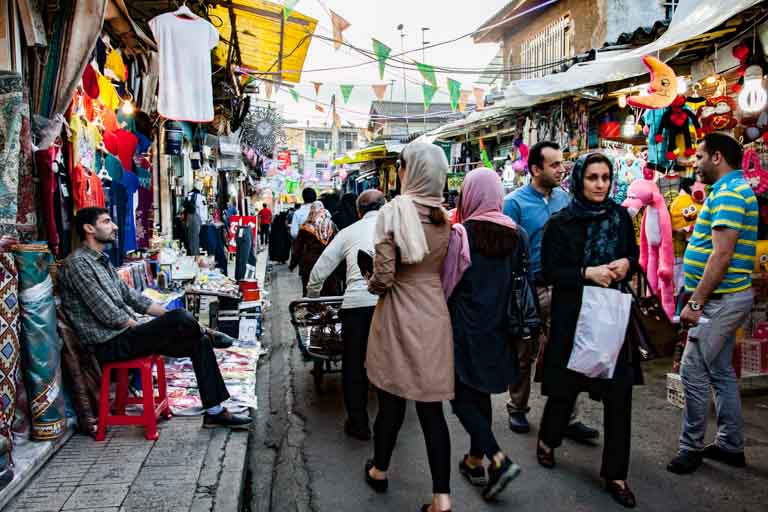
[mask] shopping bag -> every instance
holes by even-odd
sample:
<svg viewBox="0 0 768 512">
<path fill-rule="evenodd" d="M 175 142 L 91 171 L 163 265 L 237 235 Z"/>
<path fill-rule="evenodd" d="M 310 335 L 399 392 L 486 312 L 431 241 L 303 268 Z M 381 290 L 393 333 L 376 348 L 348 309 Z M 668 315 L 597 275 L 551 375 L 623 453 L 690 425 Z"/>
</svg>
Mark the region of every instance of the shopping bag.
<svg viewBox="0 0 768 512">
<path fill-rule="evenodd" d="M 643 361 L 649 361 L 659 357 L 664 357 L 672 355 L 680 338 L 680 330 L 667 316 L 658 297 L 650 292 L 646 275 L 642 271 L 637 274 L 637 286 L 628 286 L 628 290 L 633 296 L 632 314 L 628 331 L 628 339 L 638 348 Z"/>
<path fill-rule="evenodd" d="M 567 368 L 592 378 L 612 379 L 618 357 L 624 343 L 632 303 L 632 295 L 614 289 L 589 286 L 584 286 L 581 308 L 575 331 L 573 347 Z"/>
</svg>

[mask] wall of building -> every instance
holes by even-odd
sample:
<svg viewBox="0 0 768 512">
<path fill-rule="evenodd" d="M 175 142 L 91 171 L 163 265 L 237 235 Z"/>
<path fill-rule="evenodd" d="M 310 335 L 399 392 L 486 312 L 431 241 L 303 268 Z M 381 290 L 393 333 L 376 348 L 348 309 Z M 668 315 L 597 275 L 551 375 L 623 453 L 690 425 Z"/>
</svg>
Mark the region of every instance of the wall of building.
<svg viewBox="0 0 768 512">
<path fill-rule="evenodd" d="M 633 31 L 637 28 L 643 26 L 651 26 L 657 21 L 665 19 L 665 11 L 662 0 L 647 0 L 643 1 L 633 0 L 606 0 L 606 5 L 605 16 L 607 21 L 605 31 L 605 37 L 603 42 L 615 42 L 621 33 Z"/>
</svg>

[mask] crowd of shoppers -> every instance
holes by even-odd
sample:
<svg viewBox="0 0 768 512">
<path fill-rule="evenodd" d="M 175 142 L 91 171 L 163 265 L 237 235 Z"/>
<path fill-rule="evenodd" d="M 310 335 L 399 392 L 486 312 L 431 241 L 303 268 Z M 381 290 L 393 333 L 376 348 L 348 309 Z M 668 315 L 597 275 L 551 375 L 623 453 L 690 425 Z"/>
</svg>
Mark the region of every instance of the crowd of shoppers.
<svg viewBox="0 0 768 512">
<path fill-rule="evenodd" d="M 432 501 L 420 510 L 434 512 L 450 510 L 451 441 L 442 405 L 446 400 L 469 436 L 470 450 L 458 462 L 459 473 L 473 485 L 482 486 L 482 498 L 493 499 L 522 471 L 508 456 L 493 433 L 491 395 L 508 392 L 509 429 L 522 434 L 529 432 L 528 408 L 533 370 L 546 398 L 535 454 L 541 467 L 556 468 L 556 451 L 566 436 L 581 442 L 599 437 L 599 432 L 578 420 L 578 398 L 583 393 L 603 404 L 604 445 L 600 475 L 608 492 L 621 505 L 632 509 L 638 503 L 627 482 L 630 461 L 633 387 L 643 383 L 640 352 L 633 336 L 617 340 L 618 357 L 611 378 L 593 378 L 569 368 L 585 290 L 606 289 L 625 291 L 640 268 L 633 224 L 627 211 L 609 198 L 615 176 L 612 161 L 598 152 L 579 158 L 570 174 L 569 194 L 559 187 L 563 177 L 563 155 L 556 143 L 544 141 L 532 146 L 529 156 L 530 183 L 505 197 L 499 176 L 488 168 L 468 172 L 451 217 L 444 208 L 443 186 L 448 166 L 443 150 L 431 144 L 411 143 L 404 149 L 398 162 L 400 194 L 386 204 L 382 193 L 370 190 L 359 197 L 343 196 L 333 218 L 311 189 L 303 192 L 305 204 L 294 213 L 290 231 L 295 240 L 291 267 L 299 266 L 306 295 L 325 296 L 337 265 L 346 264 L 346 289 L 341 315 L 344 344 L 343 384 L 347 418 L 344 431 L 355 439 L 371 439 L 367 409 L 368 381 L 377 389 L 378 411 L 373 429 L 373 458 L 365 463 L 364 481 L 377 493 L 388 491 L 390 463 L 409 400 L 413 401 L 424 436 L 432 481 Z M 702 182 L 712 186 L 685 256 L 686 291 L 691 295 L 681 316 L 683 327 L 690 329 L 681 368 L 686 400 L 678 453 L 667 469 L 680 474 L 695 471 L 706 457 L 736 467 L 746 466 L 740 399 L 732 359 L 736 329 L 744 322 L 752 304 L 751 279 L 758 219 L 758 203 L 740 168 L 742 148 L 732 137 L 718 133 L 707 135 L 696 151 L 696 170 Z M 510 309 L 516 300 L 513 290 L 522 277 L 536 291 L 541 329 L 530 341 L 512 337 Z M 711 386 L 714 390 L 718 429 L 715 444 L 703 446 Z M 358 267 L 358 253 L 373 254 L 373 271 L 369 275 Z"/>
</svg>

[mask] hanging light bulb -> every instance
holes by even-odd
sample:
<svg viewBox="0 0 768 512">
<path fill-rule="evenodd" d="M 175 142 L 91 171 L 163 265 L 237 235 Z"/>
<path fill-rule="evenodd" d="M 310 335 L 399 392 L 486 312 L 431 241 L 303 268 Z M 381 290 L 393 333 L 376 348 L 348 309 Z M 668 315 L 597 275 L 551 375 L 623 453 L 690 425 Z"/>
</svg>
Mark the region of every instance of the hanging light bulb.
<svg viewBox="0 0 768 512">
<path fill-rule="evenodd" d="M 677 79 L 677 93 L 681 95 L 683 95 L 687 92 L 688 88 L 688 82 L 684 77 L 678 76 Z"/>
<path fill-rule="evenodd" d="M 635 134 L 635 127 L 636 123 L 634 115 L 628 115 L 625 120 L 622 126 L 622 136 L 626 138 L 632 138 Z"/>
<path fill-rule="evenodd" d="M 626 108 L 627 104 L 627 99 L 626 95 L 623 94 L 618 97 L 618 104 L 621 109 Z"/>
<path fill-rule="evenodd" d="M 135 108 L 132 102 L 133 97 L 131 94 L 128 98 L 124 100 L 122 105 L 121 110 L 124 115 L 129 116 L 133 114 L 135 110 Z"/>
<path fill-rule="evenodd" d="M 738 102 L 742 111 L 749 113 L 759 112 L 763 109 L 768 101 L 768 94 L 762 84 L 763 75 L 761 67 L 753 64 L 747 68 L 744 75 L 744 85 L 742 90 L 739 95 Z"/>
<path fill-rule="evenodd" d="M 704 80 L 705 84 L 710 85 L 710 86 L 715 84 L 716 82 L 717 84 L 718 79 L 717 75 L 710 75 Z"/>
</svg>

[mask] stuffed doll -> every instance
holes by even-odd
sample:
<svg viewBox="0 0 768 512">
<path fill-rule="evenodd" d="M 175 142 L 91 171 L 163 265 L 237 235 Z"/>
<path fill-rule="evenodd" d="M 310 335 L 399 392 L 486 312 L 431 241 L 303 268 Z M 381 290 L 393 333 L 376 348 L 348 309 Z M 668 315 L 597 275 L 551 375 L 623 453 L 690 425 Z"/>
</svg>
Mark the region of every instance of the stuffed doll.
<svg viewBox="0 0 768 512">
<path fill-rule="evenodd" d="M 675 99 L 670 107 L 665 110 L 660 122 L 662 130 L 666 132 L 666 146 L 665 157 L 669 160 L 674 161 L 678 157 L 689 157 L 695 154 L 694 141 L 691 137 L 691 126 L 693 126 L 697 132 L 700 128 L 700 124 L 693 111 L 685 106 L 686 100 L 684 96 L 678 95 Z M 679 136 L 682 140 L 678 141 Z"/>
<path fill-rule="evenodd" d="M 640 249 L 640 264 L 647 276 L 651 290 L 660 299 L 664 310 L 671 320 L 675 311 L 674 290 L 674 258 L 672 228 L 671 218 L 663 197 L 657 185 L 652 181 L 643 179 L 634 182 L 629 186 L 628 197 L 623 203 L 633 218 L 641 209 L 645 208 L 641 230 Z"/>
<path fill-rule="evenodd" d="M 647 155 L 647 160 L 650 164 L 652 169 L 664 170 L 668 168 L 671 162 L 666 156 L 663 143 L 666 135 L 664 128 L 661 124 L 662 119 L 667 109 L 648 109 L 641 118 L 640 124 L 644 126 L 643 132 L 647 137 L 648 146 Z"/>
<path fill-rule="evenodd" d="M 734 115 L 736 108 L 736 103 L 730 96 L 715 96 L 708 99 L 706 105 L 700 107 L 697 113 L 701 126 L 702 132 L 706 134 L 712 133 L 716 131 L 723 131 L 732 129 L 737 126 L 737 121 Z"/>
<path fill-rule="evenodd" d="M 702 207 L 699 203 L 695 202 L 690 194 L 682 190 L 678 196 L 670 206 L 671 223 L 673 231 L 687 234 L 691 233 Z"/>
<path fill-rule="evenodd" d="M 745 180 L 749 183 L 755 194 L 759 195 L 768 191 L 768 172 L 763 169 L 761 165 L 761 159 L 757 152 L 752 148 L 744 150 L 743 156 L 742 167 Z"/>
</svg>

